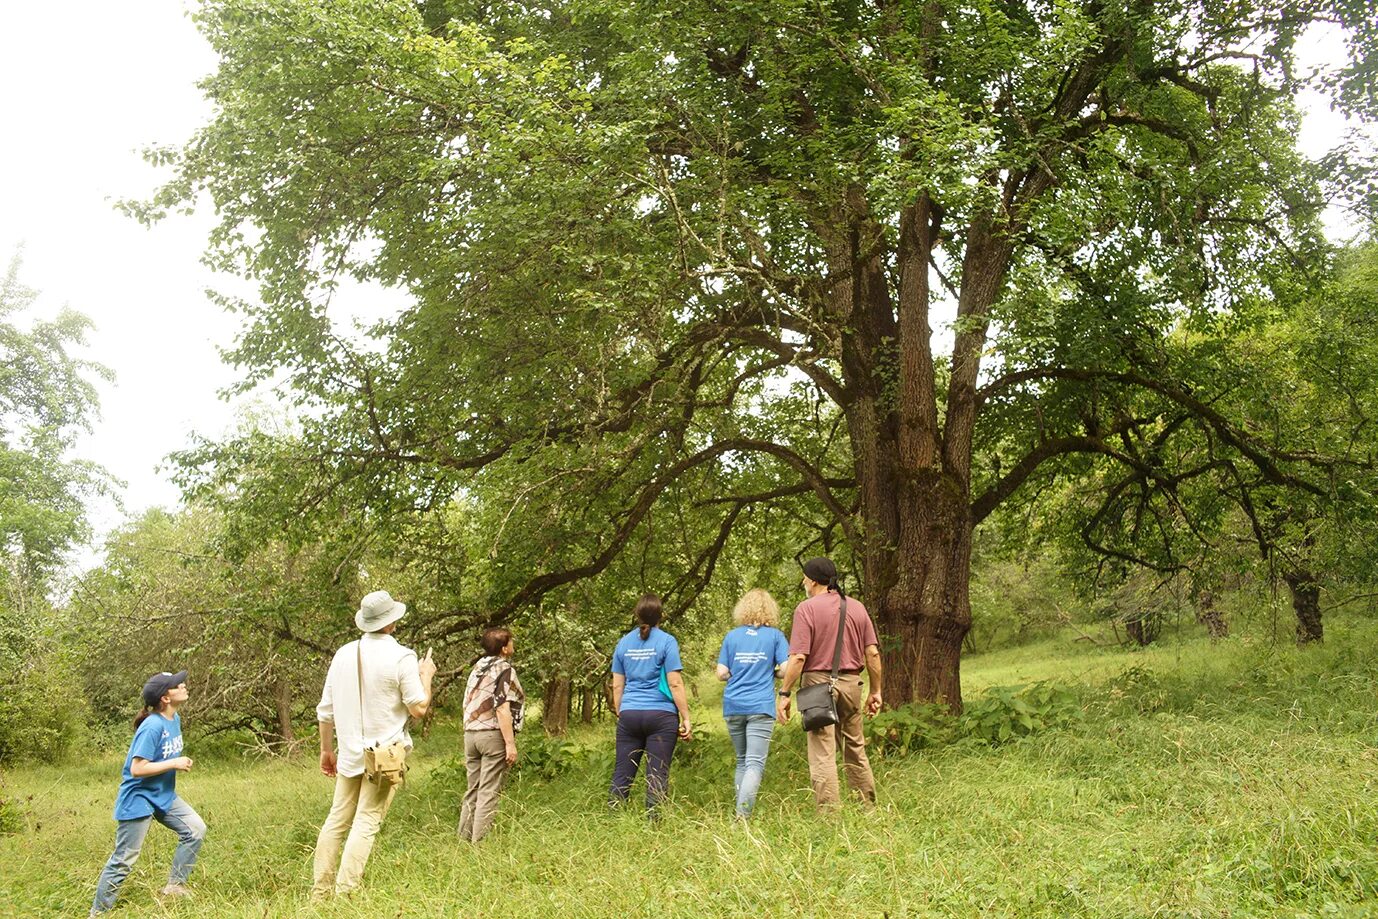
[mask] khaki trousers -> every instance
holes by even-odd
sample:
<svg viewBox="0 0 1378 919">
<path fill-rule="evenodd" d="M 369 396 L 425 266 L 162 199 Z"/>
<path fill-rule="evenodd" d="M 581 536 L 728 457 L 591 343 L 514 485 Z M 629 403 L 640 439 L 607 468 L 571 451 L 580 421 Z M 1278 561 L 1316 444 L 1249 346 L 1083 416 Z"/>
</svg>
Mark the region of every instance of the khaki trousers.
<svg viewBox="0 0 1378 919">
<path fill-rule="evenodd" d="M 819 810 L 834 810 L 841 806 L 836 762 L 836 749 L 841 745 L 847 783 L 853 793 L 868 805 L 875 802 L 874 778 L 865 750 L 862 704 L 862 679 L 860 675 L 841 674 L 836 685 L 836 705 L 840 722 L 832 727 L 806 733 L 811 784 Z M 827 682 L 830 677 L 829 671 L 807 671 L 802 674 L 801 687 Z"/>
<path fill-rule="evenodd" d="M 464 740 L 468 784 L 462 807 L 458 831 L 459 836 L 463 841 L 479 842 L 489 830 L 495 818 L 502 786 L 509 769 L 506 759 L 505 743 L 500 730 L 465 731 Z"/>
<path fill-rule="evenodd" d="M 337 776 L 331 811 L 319 832 L 314 856 L 312 897 L 316 899 L 349 892 L 359 885 L 377 833 L 393 799 L 397 786 L 382 787 L 367 781 L 362 774 L 354 777 Z"/>
</svg>

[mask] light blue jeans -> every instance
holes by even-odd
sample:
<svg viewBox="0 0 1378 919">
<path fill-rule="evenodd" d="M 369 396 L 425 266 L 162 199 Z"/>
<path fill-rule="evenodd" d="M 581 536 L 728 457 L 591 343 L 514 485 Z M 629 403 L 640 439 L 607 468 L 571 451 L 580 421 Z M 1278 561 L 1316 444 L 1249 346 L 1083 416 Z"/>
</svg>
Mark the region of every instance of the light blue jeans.
<svg viewBox="0 0 1378 919">
<path fill-rule="evenodd" d="M 145 818 L 117 821 L 115 848 L 100 876 L 91 912 L 95 914 L 111 909 L 117 897 L 119 888 L 128 875 L 139 854 L 152 820 L 156 820 L 178 834 L 179 842 L 174 854 L 168 884 L 184 884 L 191 873 L 206 832 L 206 825 L 192 807 L 179 798 L 175 798 L 168 809 Z"/>
<path fill-rule="evenodd" d="M 774 716 L 760 714 L 725 716 L 726 725 L 736 753 L 736 767 L 734 781 L 736 792 L 736 813 L 743 818 L 749 816 L 753 808 L 761 782 L 775 723 Z"/>
</svg>

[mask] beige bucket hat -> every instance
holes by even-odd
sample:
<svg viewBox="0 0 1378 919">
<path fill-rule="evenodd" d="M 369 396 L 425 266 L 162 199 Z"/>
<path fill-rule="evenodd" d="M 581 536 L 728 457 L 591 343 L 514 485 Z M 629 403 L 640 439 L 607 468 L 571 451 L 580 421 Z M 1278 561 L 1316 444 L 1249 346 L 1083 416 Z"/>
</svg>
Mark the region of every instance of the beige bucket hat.
<svg viewBox="0 0 1378 919">
<path fill-rule="evenodd" d="M 363 632 L 375 632 L 402 618 L 406 611 L 406 605 L 393 599 L 388 592 L 379 590 L 371 593 L 362 598 L 360 607 L 355 616 L 356 626 Z"/>
</svg>

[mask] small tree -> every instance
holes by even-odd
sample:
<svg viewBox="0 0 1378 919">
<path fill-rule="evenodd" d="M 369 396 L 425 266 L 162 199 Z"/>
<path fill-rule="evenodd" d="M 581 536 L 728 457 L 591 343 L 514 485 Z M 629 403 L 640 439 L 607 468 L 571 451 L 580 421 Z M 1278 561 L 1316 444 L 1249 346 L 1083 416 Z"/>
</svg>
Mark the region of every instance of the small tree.
<svg viewBox="0 0 1378 919">
<path fill-rule="evenodd" d="M 49 594 L 67 552 L 89 536 L 84 500 L 104 491 L 109 480 L 99 465 L 70 457 L 74 442 L 98 411 L 93 378 L 108 377 L 108 371 L 74 354 L 83 345 L 91 323 L 78 313 L 63 308 L 52 321 L 30 317 L 39 294 L 20 282 L 21 259 L 16 253 L 0 283 L 0 761 L 20 755 L 53 756 L 67 746 L 83 719 L 80 708 L 65 691 L 74 675 L 54 630 Z"/>
<path fill-rule="evenodd" d="M 348 611 L 363 592 L 357 580 L 358 568 L 335 553 L 339 545 L 288 546 L 272 541 L 243 556 L 225 551 L 223 518 L 203 506 L 175 513 L 153 510 L 110 536 L 104 562 L 77 583 L 70 610 L 84 658 L 82 667 L 88 696 L 102 718 L 125 718 L 147 673 L 174 666 L 193 670 L 196 687 L 192 703 L 199 731 L 244 730 L 272 748 L 294 746 L 299 726 L 315 724 L 314 711 L 326 667 L 336 647 L 355 634 Z"/>
</svg>

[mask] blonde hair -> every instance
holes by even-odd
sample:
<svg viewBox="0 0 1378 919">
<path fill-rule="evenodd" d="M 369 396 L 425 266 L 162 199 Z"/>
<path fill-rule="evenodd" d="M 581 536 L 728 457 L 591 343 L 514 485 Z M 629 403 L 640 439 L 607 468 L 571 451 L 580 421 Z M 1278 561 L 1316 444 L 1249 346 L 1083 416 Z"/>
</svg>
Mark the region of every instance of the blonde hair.
<svg viewBox="0 0 1378 919">
<path fill-rule="evenodd" d="M 777 603 L 765 589 L 755 588 L 744 594 L 736 604 L 733 610 L 733 620 L 736 625 L 777 626 L 779 621 L 779 611 Z"/>
</svg>

